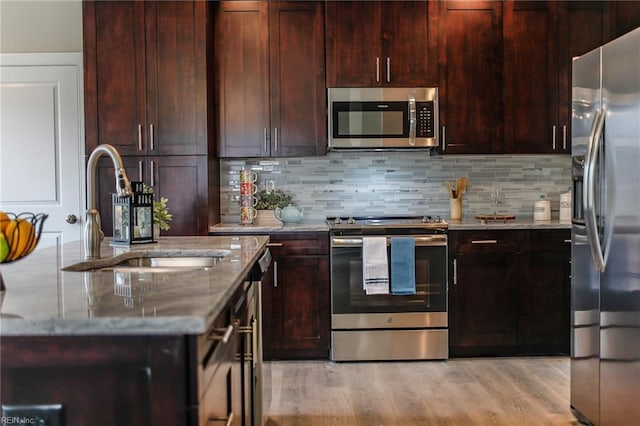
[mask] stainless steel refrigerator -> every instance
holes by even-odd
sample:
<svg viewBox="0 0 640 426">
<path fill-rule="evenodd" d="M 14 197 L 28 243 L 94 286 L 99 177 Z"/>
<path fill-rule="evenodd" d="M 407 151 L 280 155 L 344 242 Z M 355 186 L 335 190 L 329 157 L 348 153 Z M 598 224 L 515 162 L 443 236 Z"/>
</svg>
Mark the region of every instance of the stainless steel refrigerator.
<svg viewBox="0 0 640 426">
<path fill-rule="evenodd" d="M 572 166 L 573 170 L 571 374 L 570 400 L 573 412 L 581 422 L 604 426 L 640 424 L 640 27 L 632 32 L 573 60 L 572 105 Z"/>
</svg>

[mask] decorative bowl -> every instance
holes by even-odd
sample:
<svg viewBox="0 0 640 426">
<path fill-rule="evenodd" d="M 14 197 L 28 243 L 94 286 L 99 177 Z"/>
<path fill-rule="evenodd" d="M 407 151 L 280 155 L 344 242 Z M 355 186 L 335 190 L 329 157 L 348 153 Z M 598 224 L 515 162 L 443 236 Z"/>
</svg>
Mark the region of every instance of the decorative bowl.
<svg viewBox="0 0 640 426">
<path fill-rule="evenodd" d="M 38 243 L 43 229 L 43 224 L 49 215 L 42 213 L 37 214 L 25 212 L 17 214 L 8 212 L 4 212 L 0 217 L 0 264 L 4 264 L 14 262 L 27 256 L 34 250 Z M 0 271 L 0 291 L 5 289 Z"/>
</svg>

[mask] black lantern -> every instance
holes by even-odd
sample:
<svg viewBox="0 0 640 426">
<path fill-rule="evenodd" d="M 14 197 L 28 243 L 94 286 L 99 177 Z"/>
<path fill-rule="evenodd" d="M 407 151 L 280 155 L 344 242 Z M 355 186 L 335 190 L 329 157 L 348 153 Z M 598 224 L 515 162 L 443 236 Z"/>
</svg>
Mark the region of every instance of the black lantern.
<svg viewBox="0 0 640 426">
<path fill-rule="evenodd" d="M 144 192 L 144 186 L 142 182 L 131 182 L 131 185 L 133 193 L 131 197 L 122 197 L 112 193 L 113 213 L 113 235 L 112 242 L 118 244 L 128 244 L 149 243 L 154 242 L 153 237 L 153 192 Z"/>
</svg>

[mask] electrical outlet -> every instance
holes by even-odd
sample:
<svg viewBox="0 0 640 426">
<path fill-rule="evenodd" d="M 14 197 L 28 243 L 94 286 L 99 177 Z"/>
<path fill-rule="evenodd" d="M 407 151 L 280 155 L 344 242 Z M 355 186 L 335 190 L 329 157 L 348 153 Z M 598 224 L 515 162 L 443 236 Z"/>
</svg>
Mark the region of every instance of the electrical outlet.
<svg viewBox="0 0 640 426">
<path fill-rule="evenodd" d="M 2 404 L 2 425 L 7 424 L 45 426 L 65 426 L 63 413 L 63 404 L 38 405 L 16 405 Z"/>
</svg>

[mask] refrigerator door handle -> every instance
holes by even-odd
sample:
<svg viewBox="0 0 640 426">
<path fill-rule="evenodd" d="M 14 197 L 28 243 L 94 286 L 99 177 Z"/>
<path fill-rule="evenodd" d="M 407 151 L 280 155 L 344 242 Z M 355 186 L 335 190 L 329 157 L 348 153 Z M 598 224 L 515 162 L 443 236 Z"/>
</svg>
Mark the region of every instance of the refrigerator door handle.
<svg viewBox="0 0 640 426">
<path fill-rule="evenodd" d="M 596 112 L 590 133 L 586 159 L 585 158 L 584 175 L 583 208 L 585 216 L 585 222 L 589 245 L 594 264 L 595 269 L 600 272 L 604 271 L 605 263 L 599 236 L 595 207 L 595 194 L 596 190 L 595 183 L 595 169 L 599 155 L 605 116 L 603 109 L 600 109 Z"/>
</svg>

